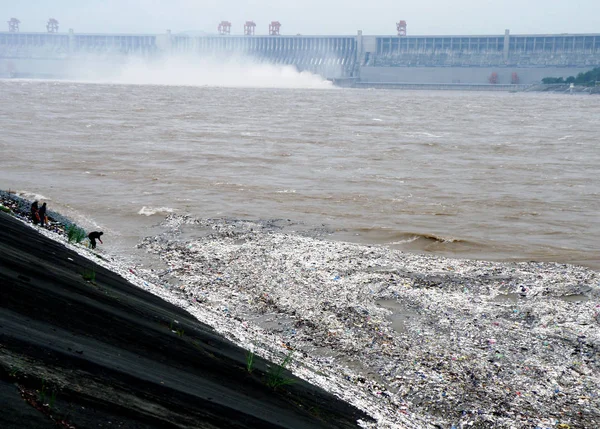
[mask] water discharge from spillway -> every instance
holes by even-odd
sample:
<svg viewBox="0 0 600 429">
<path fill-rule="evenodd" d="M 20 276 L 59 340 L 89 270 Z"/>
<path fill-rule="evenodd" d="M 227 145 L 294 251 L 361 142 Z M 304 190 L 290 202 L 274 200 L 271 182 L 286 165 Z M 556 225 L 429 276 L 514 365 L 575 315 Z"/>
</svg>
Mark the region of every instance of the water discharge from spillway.
<svg viewBox="0 0 600 429">
<path fill-rule="evenodd" d="M 227 58 L 205 57 L 173 56 L 150 61 L 142 58 L 112 59 L 90 57 L 73 63 L 69 70 L 71 79 L 81 81 L 104 83 L 154 85 L 247 88 L 284 88 L 307 89 L 324 89 L 333 88 L 332 83 L 318 75 L 303 71 L 298 71 L 295 66 L 264 63 L 242 56 L 235 56 Z"/>
</svg>

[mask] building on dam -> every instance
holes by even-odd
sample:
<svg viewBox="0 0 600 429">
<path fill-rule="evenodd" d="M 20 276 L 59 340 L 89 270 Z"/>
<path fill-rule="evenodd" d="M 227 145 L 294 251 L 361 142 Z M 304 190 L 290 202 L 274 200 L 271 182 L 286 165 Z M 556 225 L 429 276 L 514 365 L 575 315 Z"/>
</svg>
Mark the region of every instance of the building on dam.
<svg viewBox="0 0 600 429">
<path fill-rule="evenodd" d="M 20 32 L 17 18 L 9 20 L 9 31 L 0 33 L 0 77 L 71 77 L 82 61 L 98 64 L 112 60 L 124 61 L 132 57 L 152 61 L 169 56 L 207 57 L 223 59 L 238 57 L 248 57 L 255 61 L 295 67 L 298 71 L 309 71 L 330 79 L 348 83 L 381 85 L 392 84 L 441 84 L 506 85 L 539 83 L 543 77 L 568 77 L 600 66 L 600 34 L 556 34 L 512 35 L 508 30 L 502 35 L 422 36 L 406 35 L 406 22 L 400 21 L 397 25 L 398 34 L 377 36 L 365 35 L 360 31 L 355 35 L 326 36 L 280 35 L 281 24 L 275 21 L 270 24 L 268 35 L 256 35 L 254 22 L 245 22 L 243 35 L 230 35 L 231 23 L 224 21 L 218 26 L 218 35 L 173 34 L 169 31 L 163 34 L 93 34 L 58 31 L 58 21 L 50 19 L 45 33 Z"/>
</svg>

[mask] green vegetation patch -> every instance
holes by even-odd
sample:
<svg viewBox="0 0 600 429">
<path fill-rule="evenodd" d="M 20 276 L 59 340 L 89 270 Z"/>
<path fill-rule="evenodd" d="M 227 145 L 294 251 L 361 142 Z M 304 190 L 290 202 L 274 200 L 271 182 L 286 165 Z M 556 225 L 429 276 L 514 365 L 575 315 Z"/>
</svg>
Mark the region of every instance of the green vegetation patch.
<svg viewBox="0 0 600 429">
<path fill-rule="evenodd" d="M 74 242 L 79 243 L 85 239 L 87 235 L 84 229 L 79 227 L 75 224 L 70 224 L 67 229 L 67 233 L 68 241 L 71 242 L 76 241 Z"/>
<path fill-rule="evenodd" d="M 290 385 L 295 383 L 295 379 L 287 377 L 283 374 L 286 368 L 292 360 L 293 351 L 289 351 L 291 352 L 288 354 L 280 365 L 276 365 L 274 368 L 270 368 L 267 374 L 266 385 L 274 389 L 286 385 Z"/>
<path fill-rule="evenodd" d="M 246 368 L 247 372 L 251 374 L 253 372 L 254 368 L 254 359 L 255 355 L 253 351 L 247 351 L 246 354 Z"/>
<path fill-rule="evenodd" d="M 600 67 L 597 67 L 585 73 L 578 73 L 577 77 L 570 76 L 565 79 L 562 77 L 547 77 L 542 79 L 543 84 L 572 84 L 579 86 L 595 86 L 600 84 Z"/>
<path fill-rule="evenodd" d="M 82 274 L 83 279 L 92 283 L 94 283 L 95 282 L 96 274 L 94 269 L 85 269 Z"/>
</svg>

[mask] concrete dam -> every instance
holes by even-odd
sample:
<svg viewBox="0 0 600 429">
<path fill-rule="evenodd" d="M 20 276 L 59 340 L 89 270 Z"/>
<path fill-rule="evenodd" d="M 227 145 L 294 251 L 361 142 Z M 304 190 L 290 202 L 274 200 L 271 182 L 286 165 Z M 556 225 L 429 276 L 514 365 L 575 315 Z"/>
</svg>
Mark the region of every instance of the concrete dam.
<svg viewBox="0 0 600 429">
<path fill-rule="evenodd" d="M 512 85 L 537 83 L 544 77 L 567 77 L 600 66 L 600 34 L 571 34 L 513 35 L 507 30 L 503 35 L 483 36 L 364 36 L 361 31 L 352 36 L 258 35 L 205 35 L 173 34 L 169 31 L 163 34 L 80 34 L 71 30 L 67 33 L 50 32 L 46 33 L 0 32 L 0 77 L 23 77 L 68 78 L 71 66 L 79 61 L 92 58 L 97 62 L 116 58 L 122 61 L 134 57 L 150 61 L 170 56 L 229 58 L 240 56 L 251 58 L 255 61 L 295 67 L 298 71 L 308 71 L 347 85 L 438 84 Z"/>
</svg>

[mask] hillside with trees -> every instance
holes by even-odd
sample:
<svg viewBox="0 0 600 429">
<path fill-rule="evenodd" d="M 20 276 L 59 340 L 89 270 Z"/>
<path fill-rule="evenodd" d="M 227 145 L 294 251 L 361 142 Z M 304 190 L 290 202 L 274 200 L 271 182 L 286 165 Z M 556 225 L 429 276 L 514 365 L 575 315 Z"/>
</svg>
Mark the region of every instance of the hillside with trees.
<svg viewBox="0 0 600 429">
<path fill-rule="evenodd" d="M 562 77 L 557 78 L 553 77 L 547 77 L 542 79 L 542 84 L 570 84 L 572 83 L 578 86 L 595 86 L 600 83 L 600 67 L 597 67 L 585 73 L 578 73 L 577 77 L 570 76 L 565 79 Z"/>
</svg>

